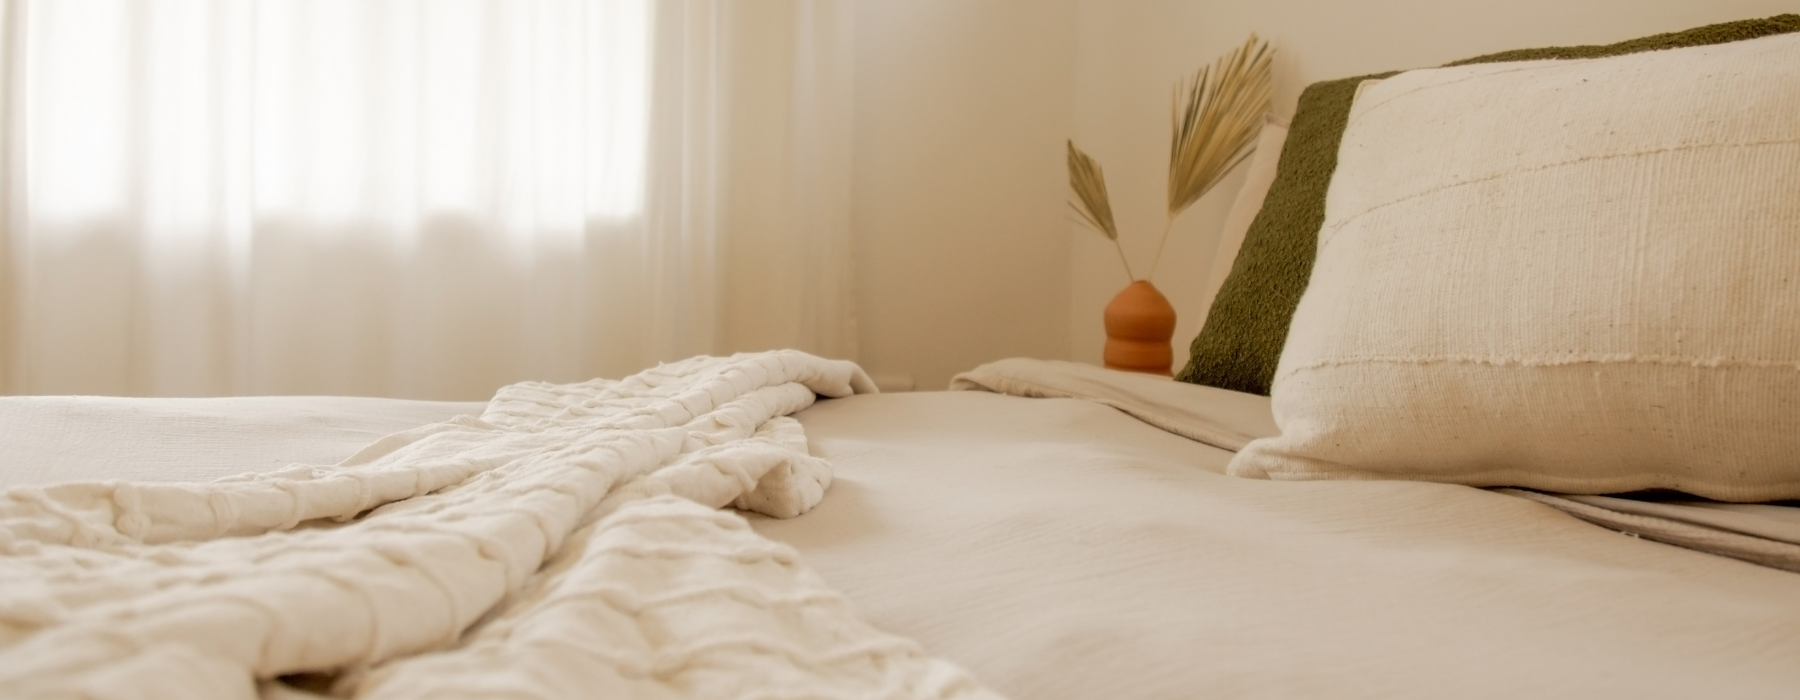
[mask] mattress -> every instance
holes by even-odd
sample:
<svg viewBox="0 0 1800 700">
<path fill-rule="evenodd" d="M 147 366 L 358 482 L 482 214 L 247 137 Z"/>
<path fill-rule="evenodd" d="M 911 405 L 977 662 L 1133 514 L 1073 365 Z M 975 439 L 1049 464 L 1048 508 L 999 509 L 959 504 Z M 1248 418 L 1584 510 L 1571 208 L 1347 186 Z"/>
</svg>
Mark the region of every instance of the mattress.
<svg viewBox="0 0 1800 700">
<path fill-rule="evenodd" d="M 1792 697 L 1800 671 L 1800 575 L 1621 533 L 1528 498 L 1460 486 L 1412 482 L 1266 482 L 1224 476 L 1231 446 L 1272 427 L 1259 397 L 1079 370 L 1017 396 L 971 391 L 861 395 L 821 402 L 798 414 L 813 453 L 831 462 L 836 475 L 825 500 L 805 516 L 784 520 L 747 515 L 757 533 L 797 548 L 806 564 L 846 596 L 880 629 L 914 639 L 932 654 L 964 666 L 993 689 L 1016 698 L 1316 697 Z M 100 478 L 183 481 L 343 459 L 381 435 L 482 410 L 483 404 L 295 397 L 247 399 L 5 398 L 0 407 L 8 438 L 0 447 L 0 486 Z"/>
</svg>

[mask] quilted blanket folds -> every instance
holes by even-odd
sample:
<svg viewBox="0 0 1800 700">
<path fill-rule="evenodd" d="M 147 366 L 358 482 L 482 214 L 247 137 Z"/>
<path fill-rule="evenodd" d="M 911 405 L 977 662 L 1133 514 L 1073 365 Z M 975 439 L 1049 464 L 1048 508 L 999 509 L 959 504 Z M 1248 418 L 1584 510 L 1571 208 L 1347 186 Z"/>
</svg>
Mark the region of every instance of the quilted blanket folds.
<svg viewBox="0 0 1800 700">
<path fill-rule="evenodd" d="M 816 399 L 874 390 L 856 365 L 787 351 L 675 362 L 622 380 L 560 385 L 525 383 L 502 389 L 479 418 L 467 416 L 389 436 L 334 466 L 300 466 L 202 484 L 83 482 L 0 491 L 0 696 L 105 698 L 462 697 L 800 697 L 993 698 L 966 673 L 862 622 L 845 599 L 800 565 L 793 550 L 755 535 L 740 517 L 716 509 L 728 504 L 782 518 L 802 514 L 823 498 L 831 467 L 809 455 L 798 422 L 788 417 Z"/>
</svg>

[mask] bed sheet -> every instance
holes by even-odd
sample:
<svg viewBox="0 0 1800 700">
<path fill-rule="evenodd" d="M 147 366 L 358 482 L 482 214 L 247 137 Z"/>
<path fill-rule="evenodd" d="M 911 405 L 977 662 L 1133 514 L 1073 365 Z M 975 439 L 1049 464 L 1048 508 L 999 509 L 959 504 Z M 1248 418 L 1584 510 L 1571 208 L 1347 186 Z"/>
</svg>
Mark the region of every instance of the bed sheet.
<svg viewBox="0 0 1800 700">
<path fill-rule="evenodd" d="M 0 490 L 20 484 L 109 479 L 144 481 L 206 481 L 247 472 L 271 471 L 291 464 L 333 464 L 384 436 L 461 415 L 480 415 L 487 402 L 444 402 L 355 397 L 132 398 L 78 396 L 0 397 Z"/>
<path fill-rule="evenodd" d="M 989 391 L 1017 396 L 1044 398 L 1077 398 L 1110 406 L 1164 430 L 1234 452 L 1254 439 L 1277 435 L 1270 398 L 1063 361 L 1014 358 L 989 363 L 954 377 L 951 389 Z M 1800 501 L 1755 504 L 1712 502 L 1675 492 L 1647 492 L 1601 496 L 1545 493 L 1512 488 L 1493 488 L 1495 492 L 1539 502 L 1600 526 L 1669 544 L 1800 573 Z"/>
<path fill-rule="evenodd" d="M 833 493 L 804 519 L 752 521 L 761 534 L 795 546 L 813 569 L 863 607 L 870 620 L 970 669 L 994 689 L 1018 698 L 1789 697 L 1800 677 L 1800 575 L 1666 545 L 1590 525 L 1539 503 L 1470 487 L 1414 482 L 1267 482 L 1223 476 L 1230 452 L 1178 437 L 1093 401 L 952 392 L 860 396 L 820 403 L 799 415 L 815 452 L 835 464 Z"/>
<path fill-rule="evenodd" d="M 930 653 L 963 665 L 996 690 L 1018 698 L 1387 697 L 1791 696 L 1800 673 L 1800 576 L 1622 535 L 1525 499 L 1460 486 L 1397 482 L 1261 482 L 1222 476 L 1231 452 L 1163 430 L 1099 401 L 970 392 L 866 395 L 825 401 L 798 415 L 815 453 L 833 462 L 837 479 L 819 508 L 793 521 L 751 518 L 760 534 L 796 547 L 808 565 L 845 594 L 879 627 L 920 641 Z M 133 399 L 0 399 L 10 439 L 0 442 L 0 472 L 9 484 L 107 476 L 186 481 L 343 458 L 383 434 L 480 410 L 483 404 L 325 398 L 131 400 Z M 1250 403 L 1241 402 L 1204 429 L 1246 434 L 1267 428 Z M 1151 393 L 1187 391 L 1179 385 L 1156 384 Z"/>
</svg>

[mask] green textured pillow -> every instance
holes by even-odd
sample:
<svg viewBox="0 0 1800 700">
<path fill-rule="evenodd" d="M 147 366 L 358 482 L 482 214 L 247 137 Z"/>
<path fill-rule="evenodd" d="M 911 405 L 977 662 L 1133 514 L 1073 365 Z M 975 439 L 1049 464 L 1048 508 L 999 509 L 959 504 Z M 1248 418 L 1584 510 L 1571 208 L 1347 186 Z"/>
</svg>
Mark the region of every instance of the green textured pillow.
<svg viewBox="0 0 1800 700">
<path fill-rule="evenodd" d="M 1318 231 L 1323 222 L 1327 189 L 1337 164 L 1338 150 L 1358 84 L 1362 81 L 1396 75 L 1392 72 L 1315 83 L 1302 92 L 1279 163 L 1276 178 L 1209 313 L 1205 325 L 1190 345 L 1191 358 L 1177 380 L 1267 396 L 1295 310 L 1312 271 Z M 1800 15 L 1784 14 L 1768 18 L 1723 23 L 1600 46 L 1556 47 L 1508 51 L 1457 61 L 1446 65 L 1549 59 L 1595 58 L 1655 50 L 1724 43 L 1800 31 Z"/>
</svg>

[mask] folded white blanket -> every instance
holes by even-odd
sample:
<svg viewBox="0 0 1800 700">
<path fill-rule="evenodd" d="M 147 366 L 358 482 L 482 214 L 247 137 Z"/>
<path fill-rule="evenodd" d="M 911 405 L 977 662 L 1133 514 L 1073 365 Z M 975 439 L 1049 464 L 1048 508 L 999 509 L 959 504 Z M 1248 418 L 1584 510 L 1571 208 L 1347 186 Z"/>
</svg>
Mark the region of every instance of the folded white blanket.
<svg viewBox="0 0 1800 700">
<path fill-rule="evenodd" d="M 622 380 L 503 388 L 480 418 L 464 417 L 386 437 L 334 467 L 300 466 L 202 484 L 86 482 L 0 491 L 0 696 L 242 698 L 296 694 L 281 676 L 336 695 L 367 697 L 991 697 L 968 674 L 862 622 L 845 601 L 802 567 L 791 549 L 759 538 L 738 517 L 714 510 L 728 503 L 781 518 L 801 514 L 818 502 L 830 481 L 830 466 L 809 456 L 798 423 L 785 417 L 824 396 L 873 391 L 873 384 L 851 363 L 779 352 L 669 364 Z"/>
</svg>

